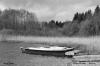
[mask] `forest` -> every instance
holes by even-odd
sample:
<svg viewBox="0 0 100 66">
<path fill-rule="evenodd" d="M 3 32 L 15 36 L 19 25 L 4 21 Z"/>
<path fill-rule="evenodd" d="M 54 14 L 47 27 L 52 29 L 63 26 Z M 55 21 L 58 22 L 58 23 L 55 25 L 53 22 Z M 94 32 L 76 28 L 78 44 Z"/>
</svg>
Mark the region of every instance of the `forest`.
<svg viewBox="0 0 100 66">
<path fill-rule="evenodd" d="M 94 12 L 93 14 L 91 10 L 85 11 L 87 12 L 79 13 L 77 12 L 74 16 L 72 20 L 73 21 L 63 21 L 65 22 L 52 20 L 51 21 L 39 22 L 38 19 L 35 14 L 26 10 L 22 9 L 6 9 L 2 11 L 0 11 L 0 32 L 5 31 L 3 30 L 7 31 L 8 34 L 15 35 L 24 35 L 28 36 L 26 35 L 39 36 L 93 36 L 100 35 L 100 9 L 99 5 L 97 5 L 94 11 Z"/>
</svg>

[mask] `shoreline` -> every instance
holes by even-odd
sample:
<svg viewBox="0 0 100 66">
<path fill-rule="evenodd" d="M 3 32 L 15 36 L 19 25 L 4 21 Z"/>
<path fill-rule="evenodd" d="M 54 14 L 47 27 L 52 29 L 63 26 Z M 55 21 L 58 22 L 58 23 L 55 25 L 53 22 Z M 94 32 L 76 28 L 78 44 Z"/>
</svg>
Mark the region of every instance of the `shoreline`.
<svg viewBox="0 0 100 66">
<path fill-rule="evenodd" d="M 46 37 L 32 36 L 9 36 L 5 39 L 8 41 L 13 41 L 17 42 L 15 41 L 21 42 L 30 43 L 34 43 L 38 44 L 41 43 L 39 44 L 52 45 L 64 46 L 77 47 L 79 48 L 77 49 L 87 50 L 92 52 L 93 53 L 100 53 L 99 50 L 100 52 L 100 47 L 99 49 L 100 45 L 99 42 L 100 44 L 100 37 L 91 37 L 87 38 L 73 37 Z"/>
</svg>

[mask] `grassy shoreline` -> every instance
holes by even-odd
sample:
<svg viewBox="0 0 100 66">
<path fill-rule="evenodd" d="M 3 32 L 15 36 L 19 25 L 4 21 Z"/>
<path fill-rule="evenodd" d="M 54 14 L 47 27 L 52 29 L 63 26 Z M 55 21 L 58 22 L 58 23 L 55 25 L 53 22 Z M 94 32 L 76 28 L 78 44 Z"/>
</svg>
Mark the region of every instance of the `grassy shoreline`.
<svg viewBox="0 0 100 66">
<path fill-rule="evenodd" d="M 92 54 L 100 54 L 100 47 L 99 49 L 100 45 L 99 43 L 100 43 L 99 39 L 100 41 L 100 37 L 96 36 L 97 37 L 47 37 L 33 36 L 9 36 L 6 38 L 8 41 L 23 42 L 24 42 L 28 44 L 29 43 L 41 44 L 50 45 L 66 46 L 72 47 L 82 50 L 86 52 L 88 51 Z"/>
</svg>

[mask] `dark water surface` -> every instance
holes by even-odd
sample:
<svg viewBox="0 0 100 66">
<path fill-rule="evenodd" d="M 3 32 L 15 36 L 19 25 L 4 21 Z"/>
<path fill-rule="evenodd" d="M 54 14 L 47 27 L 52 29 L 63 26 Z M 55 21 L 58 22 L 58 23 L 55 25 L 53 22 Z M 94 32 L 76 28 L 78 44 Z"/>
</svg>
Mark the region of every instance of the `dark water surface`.
<svg viewBox="0 0 100 66">
<path fill-rule="evenodd" d="M 35 46 L 47 46 L 45 45 L 39 44 L 25 43 L 20 43 L 16 42 L 18 43 L 12 42 L 0 42 L 0 66 L 67 66 L 67 62 L 68 63 L 72 60 L 65 57 L 65 58 L 60 57 L 48 56 L 35 55 L 23 54 L 21 52 L 20 47 L 24 47 Z"/>
</svg>

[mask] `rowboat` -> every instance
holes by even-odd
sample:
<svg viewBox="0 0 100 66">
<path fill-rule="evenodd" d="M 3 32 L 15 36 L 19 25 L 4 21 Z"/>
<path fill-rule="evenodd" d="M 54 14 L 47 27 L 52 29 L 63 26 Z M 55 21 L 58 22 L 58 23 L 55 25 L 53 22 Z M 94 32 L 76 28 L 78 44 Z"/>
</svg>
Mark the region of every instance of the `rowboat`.
<svg viewBox="0 0 100 66">
<path fill-rule="evenodd" d="M 74 48 L 62 47 L 54 46 L 50 46 L 52 47 L 28 47 L 26 48 L 20 47 L 22 51 L 22 53 L 32 54 L 41 55 L 47 55 L 58 56 L 62 56 L 73 57 L 74 53 L 75 52 L 71 52 L 74 51 Z"/>
</svg>

